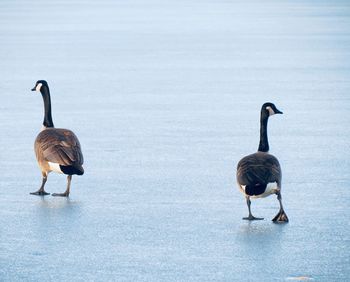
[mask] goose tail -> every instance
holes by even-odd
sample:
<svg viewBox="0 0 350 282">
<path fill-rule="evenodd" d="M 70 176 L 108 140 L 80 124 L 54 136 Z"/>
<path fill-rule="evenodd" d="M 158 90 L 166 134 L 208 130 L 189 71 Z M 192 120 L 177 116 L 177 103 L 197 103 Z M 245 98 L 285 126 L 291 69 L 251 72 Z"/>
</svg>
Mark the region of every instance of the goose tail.
<svg viewBox="0 0 350 282">
<path fill-rule="evenodd" d="M 82 175 L 84 174 L 84 170 L 82 166 L 83 165 L 72 165 L 66 166 L 60 165 L 60 168 L 63 173 L 67 175 Z"/>
<path fill-rule="evenodd" d="M 265 192 L 267 185 L 265 184 L 259 183 L 255 183 L 257 184 L 250 184 L 245 187 L 245 193 L 250 196 L 257 196 L 263 194 Z"/>
</svg>

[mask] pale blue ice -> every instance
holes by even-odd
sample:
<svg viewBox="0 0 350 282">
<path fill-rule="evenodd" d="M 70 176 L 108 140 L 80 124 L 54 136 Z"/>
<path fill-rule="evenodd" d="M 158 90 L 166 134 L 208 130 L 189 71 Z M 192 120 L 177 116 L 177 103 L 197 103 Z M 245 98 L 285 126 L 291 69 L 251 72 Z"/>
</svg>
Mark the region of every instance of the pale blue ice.
<svg viewBox="0 0 350 282">
<path fill-rule="evenodd" d="M 47 1 L 1 0 L 0 5 L 0 172 L 0 281 L 282 281 L 307 279 L 317 281 L 349 281 L 350 277 L 350 138 L 350 1 L 266 0 L 159 0 Z M 29 91 L 38 79 L 46 79 L 50 85 L 55 126 L 72 129 L 80 139 L 85 159 L 83 177 L 73 177 L 70 199 L 32 196 L 28 193 L 39 189 L 41 177 L 34 155 L 33 144 L 43 119 L 43 104 L 39 94 Z M 279 210 L 276 196 L 252 201 L 252 212 L 266 220 L 252 223 L 241 220 L 248 212 L 243 195 L 237 190 L 235 170 L 238 159 L 257 150 L 260 106 L 268 100 L 285 113 L 269 120 L 269 137 L 271 152 L 279 158 L 283 172 L 282 196 L 290 223 L 277 226 L 270 221 Z M 50 174 L 46 187 L 48 192 L 64 192 L 66 183 L 64 175 Z"/>
</svg>

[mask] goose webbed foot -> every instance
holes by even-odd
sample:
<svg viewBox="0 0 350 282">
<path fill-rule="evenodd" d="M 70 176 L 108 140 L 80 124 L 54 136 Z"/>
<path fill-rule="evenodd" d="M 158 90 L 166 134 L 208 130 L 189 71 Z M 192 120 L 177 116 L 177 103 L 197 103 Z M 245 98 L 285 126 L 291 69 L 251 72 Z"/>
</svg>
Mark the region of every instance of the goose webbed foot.
<svg viewBox="0 0 350 282">
<path fill-rule="evenodd" d="M 63 193 L 53 193 L 52 196 L 57 197 L 68 197 L 69 195 L 69 193 L 65 192 Z"/>
<path fill-rule="evenodd" d="M 43 173 L 42 184 L 38 191 L 29 193 L 32 195 L 36 195 L 41 196 L 50 195 L 50 193 L 48 193 L 44 190 L 45 184 L 47 180 L 47 175 L 44 171 Z"/>
<path fill-rule="evenodd" d="M 278 213 L 272 220 L 274 223 L 287 223 L 289 220 L 286 214 L 282 208 Z"/>
<path fill-rule="evenodd" d="M 265 218 L 259 218 L 252 215 L 247 216 L 249 217 L 244 217 L 241 219 L 246 220 L 250 220 L 248 221 L 257 220 L 262 220 Z"/>
<path fill-rule="evenodd" d="M 35 192 L 30 192 L 31 195 L 36 195 L 41 196 L 50 195 L 50 193 L 48 193 L 44 190 L 39 190 Z"/>
</svg>

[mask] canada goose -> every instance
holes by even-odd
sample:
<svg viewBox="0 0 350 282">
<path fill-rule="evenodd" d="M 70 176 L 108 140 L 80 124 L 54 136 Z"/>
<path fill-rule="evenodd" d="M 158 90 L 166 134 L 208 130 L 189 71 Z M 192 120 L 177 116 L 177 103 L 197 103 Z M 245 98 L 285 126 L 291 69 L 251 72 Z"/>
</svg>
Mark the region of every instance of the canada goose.
<svg viewBox="0 0 350 282">
<path fill-rule="evenodd" d="M 36 138 L 34 146 L 36 157 L 43 176 L 42 180 L 42 184 L 38 191 L 29 193 L 33 195 L 50 195 L 43 189 L 47 180 L 48 174 L 52 171 L 65 174 L 67 175 L 67 187 L 65 193 L 55 193 L 51 196 L 59 196 L 68 197 L 70 192 L 70 187 L 72 176 L 73 174 L 82 175 L 84 172 L 83 165 L 83 157 L 79 140 L 73 132 L 67 129 L 54 128 L 51 112 L 51 101 L 49 88 L 47 82 L 43 80 L 38 80 L 32 91 L 41 92 L 44 103 L 44 115 L 43 128 Z"/>
<path fill-rule="evenodd" d="M 276 194 L 280 205 L 280 209 L 277 215 L 273 219 L 274 222 L 288 222 L 288 218 L 283 208 L 281 194 L 281 177 L 282 177 L 280 165 L 276 157 L 268 153 L 269 149 L 267 130 L 267 125 L 269 117 L 275 114 L 282 114 L 282 112 L 278 110 L 274 104 L 270 103 L 264 103 L 261 109 L 260 126 L 260 141 L 258 149 L 258 152 L 247 156 L 240 160 L 237 166 L 237 182 L 242 193 L 244 193 L 248 207 L 249 215 L 242 219 L 249 220 L 259 220 L 264 218 L 257 218 L 252 215 L 250 206 L 251 204 L 250 198 L 259 198 L 266 197 L 272 194 Z"/>
</svg>

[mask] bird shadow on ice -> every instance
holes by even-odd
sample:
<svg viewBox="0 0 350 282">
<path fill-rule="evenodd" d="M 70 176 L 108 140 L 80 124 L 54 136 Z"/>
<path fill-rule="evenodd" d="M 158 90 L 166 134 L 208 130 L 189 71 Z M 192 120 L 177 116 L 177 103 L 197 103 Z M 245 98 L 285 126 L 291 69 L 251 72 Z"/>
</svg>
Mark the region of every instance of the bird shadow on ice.
<svg viewBox="0 0 350 282">
<path fill-rule="evenodd" d="M 41 197 L 41 199 L 37 202 L 36 207 L 37 207 L 36 211 L 38 216 L 42 215 L 45 216 L 52 214 L 56 214 L 56 215 L 60 214 L 62 215 L 69 214 L 70 216 L 80 212 L 80 206 L 79 202 L 72 200 L 68 197 L 69 198 L 61 197 Z"/>
<path fill-rule="evenodd" d="M 249 248 L 256 246 L 262 247 L 277 246 L 283 241 L 283 238 L 288 227 L 286 224 L 280 224 L 268 223 L 264 220 L 259 222 L 246 222 L 240 225 L 236 233 L 236 239 L 240 242 L 242 246 Z"/>
<path fill-rule="evenodd" d="M 53 230 L 57 231 L 62 230 L 73 231 L 75 227 L 80 225 L 82 214 L 81 206 L 80 203 L 75 201 L 68 198 L 41 197 L 36 203 L 34 207 L 33 219 L 33 223 L 36 228 L 36 232 L 39 234 L 47 234 L 48 237 Z"/>
<path fill-rule="evenodd" d="M 53 251 L 57 246 L 61 246 L 69 241 L 75 240 L 76 234 L 80 234 L 83 227 L 82 220 L 83 222 L 82 209 L 80 203 L 69 198 L 61 198 L 48 196 L 44 197 L 39 197 L 33 206 L 33 212 L 30 218 L 30 223 L 32 235 L 31 239 L 33 244 L 34 254 L 45 247 L 48 253 Z M 48 244 L 52 244 L 50 248 L 46 248 Z"/>
</svg>

